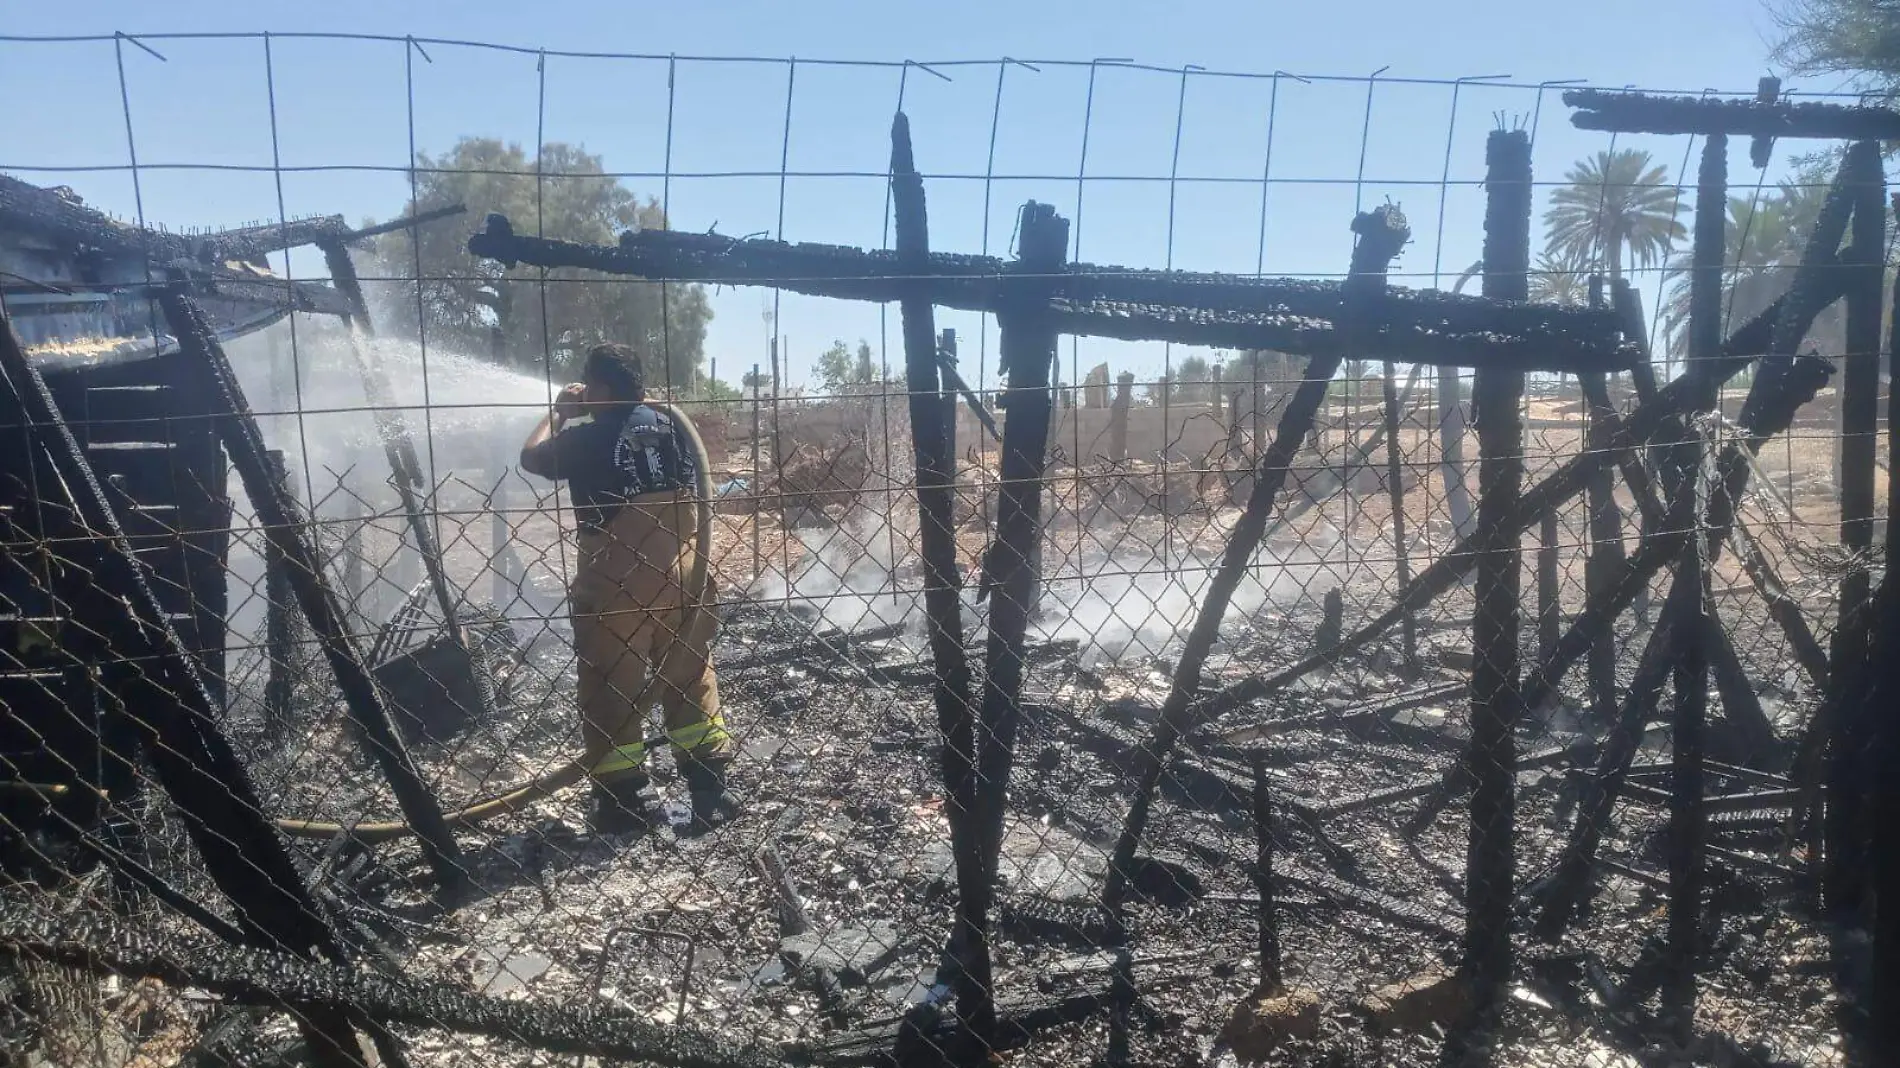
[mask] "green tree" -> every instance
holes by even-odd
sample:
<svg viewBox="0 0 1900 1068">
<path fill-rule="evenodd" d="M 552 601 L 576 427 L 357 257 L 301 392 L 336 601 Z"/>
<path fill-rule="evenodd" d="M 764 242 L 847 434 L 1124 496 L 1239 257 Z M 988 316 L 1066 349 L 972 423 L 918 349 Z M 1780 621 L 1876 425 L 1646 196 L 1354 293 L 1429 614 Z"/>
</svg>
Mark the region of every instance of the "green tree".
<svg viewBox="0 0 1900 1068">
<path fill-rule="evenodd" d="M 1635 266 L 1648 266 L 1664 261 L 1685 230 L 1676 217 L 1678 195 L 1663 165 L 1654 164 L 1648 152 L 1625 149 L 1600 152 L 1575 164 L 1565 176 L 1565 184 L 1553 191 L 1545 218 L 1548 251 L 1559 259 L 1603 266 L 1611 278 L 1622 278 L 1626 253 Z"/>
<path fill-rule="evenodd" d="M 814 371 L 822 388 L 828 393 L 838 393 L 852 387 L 859 387 L 876 383 L 879 377 L 871 346 L 862 338 L 854 351 L 841 340 L 835 340 L 829 348 L 816 359 Z"/>
<path fill-rule="evenodd" d="M 741 386 L 747 395 L 753 394 L 763 389 L 769 382 L 769 374 L 758 371 L 748 371 L 741 375 Z"/>
<path fill-rule="evenodd" d="M 1891 97 L 1900 91 L 1900 3 L 1895 0 L 1791 0 L 1774 13 L 1783 35 L 1773 57 L 1795 74 L 1846 74 L 1864 88 L 1882 90 Z"/>
<path fill-rule="evenodd" d="M 1198 354 L 1191 354 L 1176 364 L 1173 379 L 1175 383 L 1173 395 L 1175 400 L 1186 403 L 1207 402 L 1212 394 L 1212 379 L 1211 364 L 1207 358 Z"/>
<path fill-rule="evenodd" d="M 696 391 L 698 396 L 708 400 L 721 401 L 739 400 L 743 397 L 740 391 L 724 380 L 702 376 Z"/>
<path fill-rule="evenodd" d="M 430 341 L 474 352 L 489 352 L 498 326 L 504 361 L 539 370 L 548 356 L 557 374 L 570 378 L 585 349 L 604 340 L 625 343 L 641 354 L 650 383 L 658 390 L 699 381 L 707 324 L 712 316 L 703 285 L 641 282 L 572 269 L 546 271 L 524 266 L 508 267 L 467 253 L 467 225 L 444 222 L 383 236 L 375 247 L 375 274 L 391 280 L 378 285 L 390 326 L 396 333 L 425 329 Z M 442 156 L 416 155 L 416 192 L 405 212 L 426 211 L 462 202 L 471 220 L 504 213 L 517 233 L 607 245 L 623 230 L 664 228 L 667 222 L 656 200 L 641 200 L 618 180 L 604 174 L 601 158 L 575 145 L 549 143 L 532 159 L 520 145 L 489 138 L 463 138 Z"/>
</svg>

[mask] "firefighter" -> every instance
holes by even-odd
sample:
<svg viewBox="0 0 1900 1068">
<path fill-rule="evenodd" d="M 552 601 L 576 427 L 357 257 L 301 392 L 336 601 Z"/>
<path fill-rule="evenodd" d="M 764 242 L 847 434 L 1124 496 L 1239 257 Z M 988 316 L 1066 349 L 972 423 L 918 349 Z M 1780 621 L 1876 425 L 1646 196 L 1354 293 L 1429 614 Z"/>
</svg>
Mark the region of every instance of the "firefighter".
<svg viewBox="0 0 1900 1068">
<path fill-rule="evenodd" d="M 710 647 L 719 622 L 709 606 L 700 611 L 691 633 L 679 634 L 694 548 L 696 465 L 687 439 L 668 416 L 645 404 L 644 376 L 637 355 L 621 344 L 603 344 L 587 352 L 582 382 L 568 385 L 522 447 L 519 465 L 531 474 L 568 483 L 577 520 L 580 551 L 570 597 L 578 667 L 578 700 L 587 753 L 604 753 L 589 770 L 594 796 L 593 827 L 600 834 L 642 834 L 655 822 L 657 798 L 647 772 L 644 739 L 647 709 L 632 706 L 654 671 L 669 668 L 657 687 L 666 733 L 691 799 L 695 827 L 704 831 L 728 821 L 740 808 L 726 786 L 735 744 L 723 721 Z"/>
</svg>

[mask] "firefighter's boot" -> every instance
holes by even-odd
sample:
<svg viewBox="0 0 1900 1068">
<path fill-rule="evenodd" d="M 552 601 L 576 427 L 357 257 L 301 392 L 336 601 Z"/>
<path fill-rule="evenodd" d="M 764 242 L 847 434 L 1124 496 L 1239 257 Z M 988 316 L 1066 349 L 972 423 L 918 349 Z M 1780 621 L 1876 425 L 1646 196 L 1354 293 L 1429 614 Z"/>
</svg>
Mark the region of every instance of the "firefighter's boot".
<svg viewBox="0 0 1900 1068">
<path fill-rule="evenodd" d="M 680 768 L 688 787 L 692 810 L 693 830 L 702 833 L 714 829 L 726 823 L 741 811 L 741 805 L 728 789 L 727 772 L 730 765 L 730 757 L 682 758 Z"/>
<path fill-rule="evenodd" d="M 608 779 L 595 779 L 593 785 L 594 805 L 590 823 L 594 833 L 602 835 L 639 835 L 651 830 L 657 821 L 657 796 L 646 773 L 618 775 Z"/>
</svg>

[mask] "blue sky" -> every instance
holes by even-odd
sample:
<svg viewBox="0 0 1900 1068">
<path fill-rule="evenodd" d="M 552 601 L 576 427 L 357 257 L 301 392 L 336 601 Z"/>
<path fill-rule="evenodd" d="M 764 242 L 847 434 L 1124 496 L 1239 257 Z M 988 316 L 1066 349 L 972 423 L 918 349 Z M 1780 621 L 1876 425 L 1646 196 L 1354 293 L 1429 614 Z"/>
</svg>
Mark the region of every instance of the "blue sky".
<svg viewBox="0 0 1900 1068">
<path fill-rule="evenodd" d="M 1076 221 L 1077 258 L 1095 262 L 1275 274 L 1335 274 L 1344 268 L 1354 203 L 1400 202 L 1416 235 L 1397 267 L 1411 285 L 1450 284 L 1480 246 L 1482 139 L 1498 120 L 1536 122 L 1538 181 L 1555 183 L 1573 160 L 1610 145 L 1609 136 L 1572 130 L 1552 79 L 1686 91 L 1750 91 L 1767 66 L 1775 25 L 1756 0 L 1608 0 L 1588 5 L 1513 0 L 1419 3 L 998 3 L 743 2 L 664 5 L 601 2 L 48 4 L 0 0 L 8 35 L 312 32 L 414 35 L 517 46 L 526 53 L 430 44 L 425 59 L 399 42 L 275 39 L 269 78 L 260 39 L 149 39 L 166 61 L 122 45 L 144 217 L 176 227 L 230 225 L 280 216 L 269 98 L 274 91 L 282 213 L 389 218 L 403 206 L 410 149 L 438 153 L 465 135 L 581 142 L 641 193 L 667 194 L 676 228 L 880 247 L 885 241 L 888 122 L 902 92 L 928 182 L 934 248 L 1008 254 L 1016 207 L 1034 197 Z M 0 42 L 0 169 L 44 184 L 69 183 L 92 203 L 129 219 L 137 214 L 113 42 Z M 869 306 L 785 296 L 777 310 L 793 382 L 834 338 L 868 340 L 898 364 L 896 316 Z M 728 381 L 765 352 L 767 294 L 757 289 L 718 292 L 708 351 Z M 1064 380 L 1101 361 L 1151 377 L 1184 351 L 1087 339 L 1064 350 Z M 708 57 L 759 57 L 759 62 L 677 61 L 669 168 L 667 60 L 549 57 L 543 96 L 535 48 Z M 994 331 L 976 316 L 944 315 L 964 336 L 965 367 L 993 382 Z M 1647 148 L 1677 176 L 1686 138 L 1622 138 L 1618 145 Z M 1401 82 L 1501 74 L 1511 85 L 1464 84 L 1453 120 L 1451 85 Z M 1736 145 L 1730 179 L 1742 191 L 1781 172 L 1756 173 Z M 1368 75 L 1383 67 L 1373 98 L 1360 176 Z M 1128 59 L 1159 70 L 1088 64 L 1095 59 Z M 1830 92 L 1838 83 L 1789 81 L 1789 88 Z M 1229 76 L 1280 72 L 1345 80 Z M 945 79 L 901 64 L 936 62 Z M 300 257 L 294 272 L 321 272 Z"/>
</svg>

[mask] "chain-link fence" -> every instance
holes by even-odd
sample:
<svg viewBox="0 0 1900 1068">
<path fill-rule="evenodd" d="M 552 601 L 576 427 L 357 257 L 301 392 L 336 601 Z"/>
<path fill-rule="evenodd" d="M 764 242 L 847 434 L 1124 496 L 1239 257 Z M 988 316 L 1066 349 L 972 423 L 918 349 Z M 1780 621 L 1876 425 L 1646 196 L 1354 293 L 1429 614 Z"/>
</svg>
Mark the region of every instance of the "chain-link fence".
<svg viewBox="0 0 1900 1068">
<path fill-rule="evenodd" d="M 709 58 L 559 55 L 458 42 L 263 36 L 0 42 L 6 52 L 79 47 L 118 80 L 133 185 L 195 164 L 137 157 L 142 49 L 184 66 L 262 48 L 274 157 L 247 169 L 276 183 L 281 222 L 204 234 L 112 219 L 63 192 L 0 176 L 1 430 L 0 1030 L 6 1064 L 859 1064 L 1013 1056 L 1055 1063 L 1882 1064 L 1894 1018 L 1894 804 L 1885 675 L 1896 635 L 1881 546 L 1888 236 L 1879 140 L 1900 140 L 1895 113 L 1779 94 L 1563 94 L 1606 169 L 1630 142 L 1682 149 L 1682 173 L 1553 180 L 1556 86 L 1153 70 L 1122 63 L 842 64 L 745 60 L 785 81 L 777 166 L 718 175 L 675 165 L 672 146 Z M 542 208 L 582 175 L 422 155 L 335 170 L 393 172 L 409 187 L 404 218 L 369 229 L 283 211 L 285 184 L 331 173 L 277 157 L 281 52 L 369 49 L 402 70 L 414 153 L 418 88 L 457 63 L 525 65 L 547 143 L 550 70 L 592 86 L 664 75 L 665 152 L 622 173 L 663 190 L 662 214 L 612 236 L 547 231 Z M 888 168 L 792 166 L 797 79 L 897 86 Z M 1034 95 L 1034 129 L 1080 133 L 1075 175 L 999 171 L 995 148 L 1010 79 L 1061 78 L 1086 91 L 1080 127 Z M 1254 94 L 1265 150 L 1249 176 L 1182 172 L 1188 94 L 1216 84 Z M 774 293 L 768 354 L 734 394 L 694 367 L 708 285 Z M 1749 244 L 1775 138 L 1846 149 L 1777 259 Z M 1125 184 L 1167 190 L 1164 263 L 1082 263 L 1082 211 Z M 1175 158 L 1161 174 L 1091 170 L 1088 138 L 1118 121 L 1111 83 L 1170 100 Z M 675 433 L 623 434 L 627 411 L 556 398 L 598 340 L 626 342 Z M 784 242 L 788 182 L 855 183 L 884 234 L 855 246 Z M 826 354 L 801 392 L 779 300 L 876 312 L 880 343 Z M 984 172 L 936 161 L 924 87 L 984 98 L 992 152 Z M 1321 85 L 1364 104 L 1313 142 L 1357 152 L 1356 178 L 1302 173 L 1299 91 Z M 1376 104 L 1446 122 L 1445 160 L 1373 172 Z M 1260 230 L 1254 270 L 1191 274 L 1175 266 L 1177 206 L 1184 227 Z M 772 237 L 710 233 L 722 180 L 777 183 Z M 631 504 L 579 508 L 623 442 L 670 442 Z M 1544 196 L 1586 216 L 1577 259 L 1531 262 Z M 1268 225 L 1326 206 L 1331 267 L 1268 243 Z M 462 204 L 424 194 L 426 178 L 458 173 L 530 191 Z M 530 439 L 607 424 L 606 445 L 563 468 Z M 1645 254 L 1608 210 L 1635 197 L 1668 223 Z M 596 337 L 571 326 L 591 305 L 625 307 L 644 336 Z M 1476 129 L 1458 110 L 1483 94 L 1524 120 Z M 1730 178 L 1730 141 L 1753 137 L 1753 174 Z M 1009 187 L 1061 202 L 1002 206 Z M 959 198 L 981 188 L 980 236 Z"/>
</svg>

